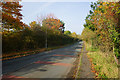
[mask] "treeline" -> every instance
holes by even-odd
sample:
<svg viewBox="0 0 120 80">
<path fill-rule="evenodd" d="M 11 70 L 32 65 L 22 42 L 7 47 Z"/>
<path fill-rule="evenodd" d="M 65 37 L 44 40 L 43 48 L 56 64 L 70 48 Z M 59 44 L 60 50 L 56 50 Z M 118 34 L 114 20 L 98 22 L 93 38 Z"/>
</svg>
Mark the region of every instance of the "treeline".
<svg viewBox="0 0 120 80">
<path fill-rule="evenodd" d="M 64 34 L 64 32 L 65 26 L 64 28 L 65 23 L 59 19 L 54 17 L 53 15 L 49 15 L 41 19 L 41 20 L 31 22 L 29 27 L 28 25 L 27 25 L 22 22 L 21 23 L 22 16 L 21 12 L 20 14 L 21 8 L 22 6 L 18 3 L 20 2 L 3 2 L 2 5 L 2 23 L 2 52 L 4 53 L 17 52 L 27 50 L 43 48 L 48 47 L 59 46 L 67 44 L 74 42 L 78 40 L 78 38 L 70 36 Z M 47 46 L 46 44 L 47 42 Z M 40 24 L 39 22 L 40 21 Z"/>
<path fill-rule="evenodd" d="M 86 24 L 84 24 L 84 28 L 85 27 L 82 33 L 82 36 L 83 40 L 84 40 L 90 44 L 91 44 L 93 48 L 96 48 L 104 52 L 106 52 L 106 53 L 108 56 L 110 51 L 111 52 L 115 54 L 118 59 L 120 56 L 120 1 L 118 2 L 99 2 L 91 3 L 91 8 L 90 13 L 86 18 Z"/>
<path fill-rule="evenodd" d="M 9 32 L 3 32 L 2 37 L 2 41 L 3 45 L 2 47 L 3 53 L 14 52 L 16 52 L 26 50 L 41 48 L 45 48 L 46 46 L 45 47 L 46 43 L 46 38 L 47 40 L 47 47 L 59 46 L 71 43 L 77 41 L 77 39 L 72 37 L 70 37 L 61 33 L 59 33 L 59 31 L 54 32 L 53 30 L 47 29 L 47 33 L 46 35 L 46 31 L 42 30 L 41 27 L 35 27 L 36 29 L 27 28 L 22 31 L 16 32 L 11 31 Z"/>
</svg>

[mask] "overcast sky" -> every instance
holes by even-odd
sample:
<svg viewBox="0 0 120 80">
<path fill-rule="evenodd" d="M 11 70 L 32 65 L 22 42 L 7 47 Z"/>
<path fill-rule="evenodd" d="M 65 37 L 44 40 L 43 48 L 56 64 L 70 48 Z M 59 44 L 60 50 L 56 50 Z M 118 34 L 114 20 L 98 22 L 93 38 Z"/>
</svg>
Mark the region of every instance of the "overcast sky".
<svg viewBox="0 0 120 80">
<path fill-rule="evenodd" d="M 23 5 L 22 11 L 23 17 L 23 22 L 27 24 L 28 24 L 32 21 L 36 21 L 37 20 L 37 16 L 51 14 L 49 13 L 53 13 L 54 15 L 65 23 L 65 30 L 70 30 L 72 32 L 76 32 L 77 34 L 81 34 L 84 27 L 83 26 L 84 22 L 85 24 L 85 19 L 87 15 L 88 13 L 89 15 L 89 10 L 91 9 L 90 6 L 91 2 L 90 1 L 82 2 L 84 1 L 78 2 L 53 2 L 55 1 L 51 2 L 37 2 L 37 0 L 33 2 L 24 2 L 24 0 L 21 4 Z M 53 0 L 49 0 L 51 1 Z"/>
</svg>

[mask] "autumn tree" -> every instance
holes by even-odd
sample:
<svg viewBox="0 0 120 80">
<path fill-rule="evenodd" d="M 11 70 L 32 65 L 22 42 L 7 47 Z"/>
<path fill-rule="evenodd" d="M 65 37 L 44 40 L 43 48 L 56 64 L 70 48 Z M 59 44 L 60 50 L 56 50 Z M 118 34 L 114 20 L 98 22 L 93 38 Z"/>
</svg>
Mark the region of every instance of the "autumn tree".
<svg viewBox="0 0 120 80">
<path fill-rule="evenodd" d="M 24 25 L 22 21 L 21 20 L 23 15 L 21 13 L 21 11 L 20 13 L 22 6 L 18 3 L 20 2 L 2 2 L 2 20 L 3 26 L 2 26 L 5 31 L 7 28 L 8 32 L 10 29 L 18 30 L 23 29 Z"/>
<path fill-rule="evenodd" d="M 65 29 L 64 24 L 64 22 L 59 19 L 51 18 L 47 18 L 42 21 L 42 24 L 43 22 L 42 26 L 47 27 L 47 28 L 56 30 L 60 31 L 64 33 L 64 27 Z"/>
<path fill-rule="evenodd" d="M 72 35 L 70 36 L 77 38 L 77 36 L 76 32 L 74 32 L 70 34 Z"/>
<path fill-rule="evenodd" d="M 119 34 L 120 30 L 119 25 L 120 9 L 119 10 L 120 4 L 119 6 L 120 2 L 114 2 L 116 3 L 112 2 L 94 2 L 96 3 L 91 3 L 91 6 L 92 10 L 90 10 L 90 14 L 86 17 L 86 24 L 84 24 L 85 29 L 86 28 L 89 28 L 91 30 L 95 33 L 96 33 L 97 39 L 98 37 L 98 43 L 96 44 L 100 45 L 98 47 L 103 51 L 112 51 L 112 49 L 117 56 L 120 54 L 118 54 L 120 51 L 120 47 L 117 45 L 120 44 L 120 40 L 119 36 L 120 36 Z"/>
</svg>

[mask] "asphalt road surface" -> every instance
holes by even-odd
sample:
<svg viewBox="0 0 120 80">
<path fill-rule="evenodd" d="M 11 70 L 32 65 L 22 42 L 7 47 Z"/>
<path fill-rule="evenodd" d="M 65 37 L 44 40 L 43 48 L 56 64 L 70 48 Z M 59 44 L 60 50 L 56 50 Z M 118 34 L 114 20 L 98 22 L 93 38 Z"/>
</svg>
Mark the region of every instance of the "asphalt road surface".
<svg viewBox="0 0 120 80">
<path fill-rule="evenodd" d="M 74 44 L 66 47 L 53 50 L 40 53 L 36 54 L 23 57 L 10 60 L 3 61 L 2 64 L 2 69 L 3 77 L 6 78 L 66 78 L 67 75 L 70 71 L 73 65 L 73 64 L 77 57 L 75 57 L 79 54 L 80 54 L 81 49 L 83 44 L 82 42 L 78 42 Z"/>
</svg>

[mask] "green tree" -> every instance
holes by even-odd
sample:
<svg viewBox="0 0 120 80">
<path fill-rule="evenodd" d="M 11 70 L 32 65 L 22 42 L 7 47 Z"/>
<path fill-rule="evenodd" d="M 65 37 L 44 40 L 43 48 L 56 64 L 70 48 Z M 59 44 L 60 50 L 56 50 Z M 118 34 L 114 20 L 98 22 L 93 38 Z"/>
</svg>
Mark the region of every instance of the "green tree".
<svg viewBox="0 0 120 80">
<path fill-rule="evenodd" d="M 64 32 L 64 34 L 69 35 L 71 35 L 71 31 L 68 30 Z"/>
</svg>

